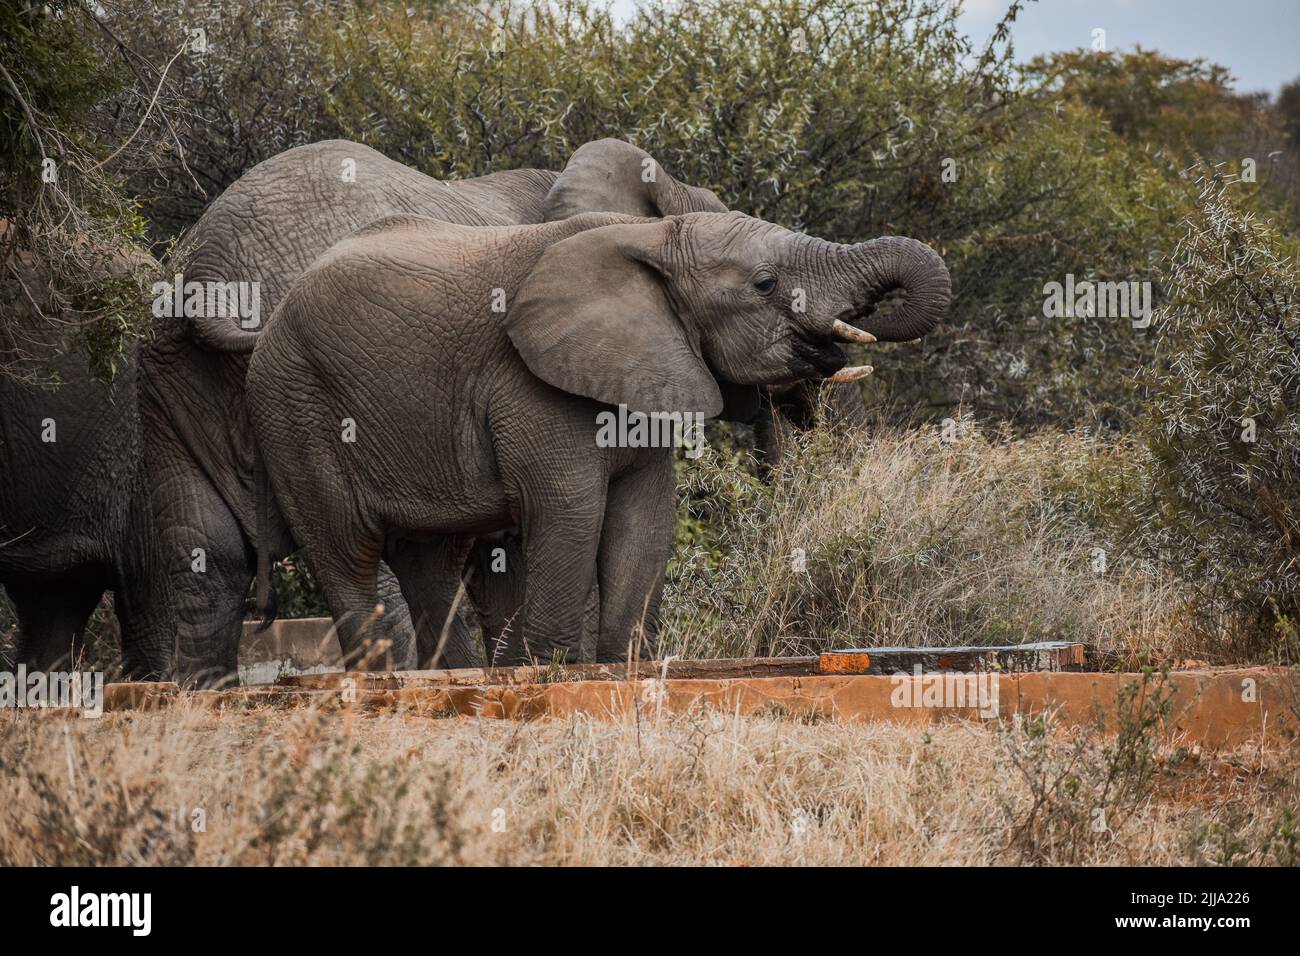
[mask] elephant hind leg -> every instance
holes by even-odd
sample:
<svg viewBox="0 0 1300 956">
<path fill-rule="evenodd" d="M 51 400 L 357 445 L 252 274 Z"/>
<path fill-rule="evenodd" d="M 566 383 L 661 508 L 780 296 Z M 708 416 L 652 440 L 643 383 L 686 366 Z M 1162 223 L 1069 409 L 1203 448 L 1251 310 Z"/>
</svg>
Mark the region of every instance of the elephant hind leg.
<svg viewBox="0 0 1300 956">
<path fill-rule="evenodd" d="M 378 573 L 378 602 L 384 606 L 383 622 L 388 638 L 393 642 L 387 654 L 386 668 L 393 670 L 412 670 L 418 666 L 416 640 L 410 605 L 402 594 L 400 583 L 390 565 L 381 562 Z"/>
<path fill-rule="evenodd" d="M 170 679 L 175 669 L 175 628 L 171 607 L 149 593 L 157 591 L 156 583 L 169 583 L 160 575 L 156 582 L 148 583 L 126 580 L 115 591 L 115 612 L 120 625 L 122 642 L 122 665 L 124 676 L 129 680 L 157 681 Z"/>
<path fill-rule="evenodd" d="M 518 532 L 511 532 L 475 540 L 464 574 L 467 591 L 477 612 L 482 633 L 486 666 L 509 666 L 524 663 L 525 658 L 518 620 L 523 601 L 526 577 L 522 544 Z"/>
<path fill-rule="evenodd" d="M 255 557 L 240 528 L 240 524 L 215 487 L 188 462 L 178 469 L 167 468 L 171 481 L 160 501 L 160 513 L 156 520 L 161 539 L 160 561 L 168 578 L 166 600 L 174 605 L 176 634 L 174 644 L 176 679 L 184 684 L 205 687 L 219 687 L 237 683 L 239 649 L 245 600 L 254 573 Z M 158 590 L 147 603 L 156 613 Z M 127 613 L 135 616 L 134 602 Z"/>
<path fill-rule="evenodd" d="M 418 649 L 418 668 L 447 667 L 456 668 L 481 666 L 481 656 L 474 637 L 458 610 L 465 597 L 460 578 L 470 549 L 470 540 L 447 535 L 428 542 L 400 541 L 388 545 L 386 556 L 401 585 L 402 594 L 410 608 Z"/>
<path fill-rule="evenodd" d="M 383 668 L 388 662 L 389 645 L 378 591 L 382 536 L 355 526 L 332 525 L 325 534 L 315 527 L 304 529 L 300 537 L 332 615 L 346 668 L 363 670 Z"/>
<path fill-rule="evenodd" d="M 120 625 L 123 674 L 129 680 L 169 680 L 174 675 L 176 658 L 177 621 L 171 589 L 171 580 L 159 561 L 142 560 L 134 555 L 127 558 L 125 568 L 116 575 L 114 586 L 114 610 Z"/>
<path fill-rule="evenodd" d="M 104 583 L 92 577 L 78 577 L 31 584 L 9 584 L 6 589 L 14 605 L 18 620 L 18 636 L 15 664 L 25 664 L 30 670 L 73 670 L 79 661 L 86 625 L 105 591 Z"/>
</svg>

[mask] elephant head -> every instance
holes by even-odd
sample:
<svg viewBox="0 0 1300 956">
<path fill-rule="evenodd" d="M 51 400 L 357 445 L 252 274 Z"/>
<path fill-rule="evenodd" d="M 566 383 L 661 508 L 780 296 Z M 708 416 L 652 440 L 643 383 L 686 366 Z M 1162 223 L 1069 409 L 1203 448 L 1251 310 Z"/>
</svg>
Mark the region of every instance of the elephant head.
<svg viewBox="0 0 1300 956">
<path fill-rule="evenodd" d="M 586 143 L 575 151 L 549 191 L 544 206 L 545 221 L 555 221 L 586 212 L 612 212 L 630 216 L 656 218 L 698 212 L 726 212 L 727 208 L 710 190 L 685 184 L 674 178 L 647 152 L 622 140 L 607 138 Z"/>
<path fill-rule="evenodd" d="M 725 212 L 729 211 L 711 191 L 685 184 L 673 177 L 646 152 L 624 141 L 606 138 L 579 147 L 553 185 L 543 206 L 547 222 L 590 211 L 607 211 L 642 217 L 661 217 L 699 212 Z M 857 382 L 845 382 L 823 388 L 819 382 L 806 380 L 786 387 L 757 388 L 719 378 L 718 385 L 724 401 L 721 419 L 750 424 L 755 428 L 755 451 L 763 467 L 778 458 L 787 427 L 809 428 L 817 418 L 817 406 L 826 399 L 836 421 L 865 424 L 866 410 Z M 920 338 L 930 327 L 916 318 L 926 310 L 914 309 L 904 313 L 861 316 L 863 329 L 882 341 L 904 341 Z M 915 277 L 905 275 L 908 244 L 899 245 L 896 252 L 887 252 L 882 243 L 882 255 L 900 259 L 895 265 L 902 288 L 920 288 Z M 915 262 L 923 271 L 926 267 L 923 256 Z"/>
<path fill-rule="evenodd" d="M 830 243 L 734 212 L 612 224 L 582 231 L 549 247 L 525 280 L 505 321 L 510 338 L 533 373 L 557 388 L 644 413 L 699 412 L 716 417 L 725 406 L 720 383 L 779 387 L 803 380 L 854 381 L 871 373 L 871 366 L 849 367 L 840 343 L 911 339 L 927 333 L 946 312 L 950 297 L 949 275 L 940 257 L 924 243 L 896 236 L 850 245 Z M 883 296 L 901 289 L 907 298 L 887 322 L 871 322 L 872 313 Z"/>
</svg>

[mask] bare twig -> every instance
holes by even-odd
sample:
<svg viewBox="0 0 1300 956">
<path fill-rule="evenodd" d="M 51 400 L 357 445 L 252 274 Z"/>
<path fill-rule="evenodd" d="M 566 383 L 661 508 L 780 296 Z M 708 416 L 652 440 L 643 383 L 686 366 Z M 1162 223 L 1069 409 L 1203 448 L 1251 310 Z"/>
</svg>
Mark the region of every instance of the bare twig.
<svg viewBox="0 0 1300 956">
<path fill-rule="evenodd" d="M 110 162 L 128 146 L 144 126 L 157 101 L 165 82 L 167 73 L 175 62 L 185 50 L 184 42 L 177 50 L 164 69 L 152 99 L 135 130 L 131 134 L 120 146 L 104 159 L 94 164 L 87 172 L 93 172 Z"/>
</svg>

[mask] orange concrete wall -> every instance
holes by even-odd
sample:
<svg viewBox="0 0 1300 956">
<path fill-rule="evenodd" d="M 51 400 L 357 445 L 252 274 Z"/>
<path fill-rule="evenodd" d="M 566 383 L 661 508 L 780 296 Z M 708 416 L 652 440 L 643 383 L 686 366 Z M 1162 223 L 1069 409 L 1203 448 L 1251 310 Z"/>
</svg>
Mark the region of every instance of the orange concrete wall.
<svg viewBox="0 0 1300 956">
<path fill-rule="evenodd" d="M 739 715 L 765 714 L 847 721 L 886 721 L 920 727 L 945 719 L 983 720 L 980 707 L 898 706 L 910 690 L 921 703 L 922 682 L 936 675 L 893 677 L 876 675 L 614 681 L 587 681 L 509 686 L 463 686 L 366 689 L 367 675 L 355 675 L 333 690 L 270 687 L 223 691 L 178 692 L 174 685 L 117 684 L 106 687 L 106 710 L 164 707 L 182 698 L 221 710 L 236 710 L 259 706 L 353 708 L 365 712 L 397 712 L 419 717 L 479 716 L 487 718 L 533 719 L 584 714 L 602 720 L 645 718 L 708 709 Z M 1295 728 L 1300 710 L 1300 676 L 1288 668 L 1244 668 L 1227 670 L 1175 672 L 1169 675 L 1174 697 L 1165 733 L 1207 746 L 1232 746 L 1256 740 L 1280 739 Z M 1122 688 L 1143 680 L 1139 674 L 1041 673 L 998 675 L 996 715 L 1035 714 L 1050 706 L 1059 707 L 1062 720 L 1087 725 L 1099 717 L 1113 730 Z"/>
</svg>

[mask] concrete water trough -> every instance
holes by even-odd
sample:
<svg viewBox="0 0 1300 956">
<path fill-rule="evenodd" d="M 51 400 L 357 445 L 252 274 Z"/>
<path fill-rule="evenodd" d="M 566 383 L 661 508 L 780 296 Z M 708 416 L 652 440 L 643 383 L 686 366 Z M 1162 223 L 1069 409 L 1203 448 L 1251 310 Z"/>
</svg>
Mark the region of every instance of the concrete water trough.
<svg viewBox="0 0 1300 956">
<path fill-rule="evenodd" d="M 275 684 L 216 691 L 181 691 L 173 684 L 117 684 L 106 687 L 106 710 L 161 708 L 183 701 L 229 713 L 265 707 L 342 710 L 364 714 L 395 713 L 417 718 L 533 719 L 581 715 L 600 720 L 656 719 L 665 715 L 712 711 L 728 715 L 770 715 L 810 721 L 883 721 L 919 726 L 950 719 L 978 721 L 1041 713 L 1051 707 L 1066 723 L 1116 728 L 1123 713 L 1155 694 L 1168 694 L 1169 708 L 1161 730 L 1168 736 L 1209 747 L 1290 741 L 1300 716 L 1300 672 L 1286 667 L 1203 668 L 1152 674 L 1090 672 L 1084 645 L 1053 642 L 1014 646 L 949 648 L 867 648 L 828 652 L 817 657 L 655 661 L 618 664 L 385 672 L 319 672 L 282 675 Z"/>
</svg>

